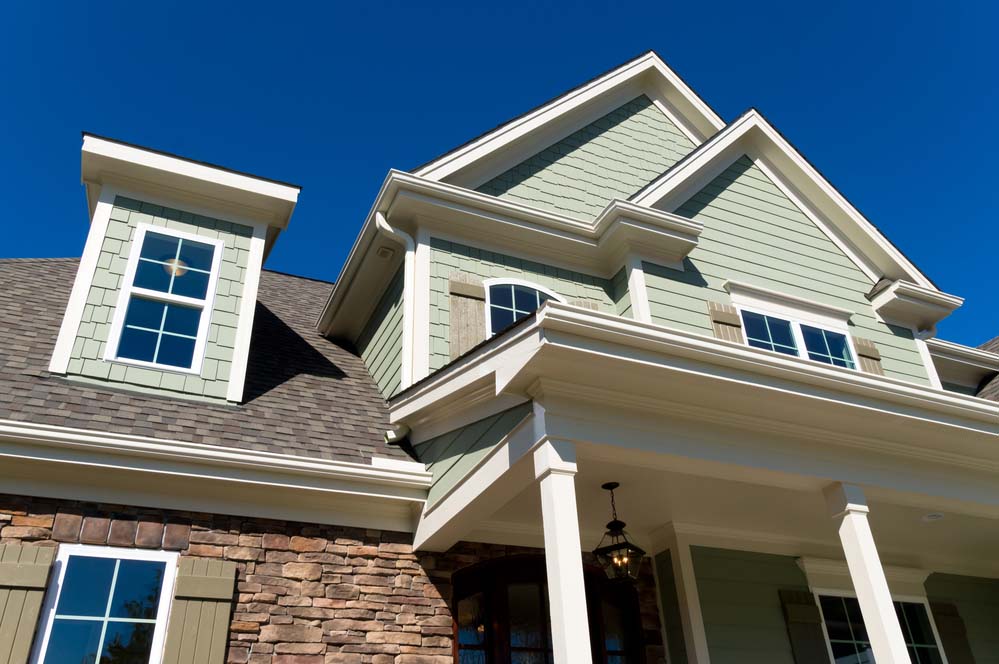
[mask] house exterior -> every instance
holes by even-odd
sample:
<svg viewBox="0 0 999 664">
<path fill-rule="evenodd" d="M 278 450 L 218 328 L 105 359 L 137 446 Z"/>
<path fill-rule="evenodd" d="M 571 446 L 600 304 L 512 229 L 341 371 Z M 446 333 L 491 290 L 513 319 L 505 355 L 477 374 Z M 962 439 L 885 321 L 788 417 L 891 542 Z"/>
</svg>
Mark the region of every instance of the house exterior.
<svg viewBox="0 0 999 664">
<path fill-rule="evenodd" d="M 335 284 L 277 273 L 262 267 L 298 202 L 299 187 L 92 135 L 83 136 L 82 171 L 92 225 L 80 259 L 0 259 L 0 664 L 80 662 L 174 664 L 690 663 L 999 663 L 999 340 L 977 349 L 936 339 L 936 325 L 963 302 L 941 291 L 755 109 L 726 123 L 654 53 L 646 53 L 409 172 L 389 172 Z M 614 514 L 633 547 L 620 555 L 595 555 Z"/>
</svg>

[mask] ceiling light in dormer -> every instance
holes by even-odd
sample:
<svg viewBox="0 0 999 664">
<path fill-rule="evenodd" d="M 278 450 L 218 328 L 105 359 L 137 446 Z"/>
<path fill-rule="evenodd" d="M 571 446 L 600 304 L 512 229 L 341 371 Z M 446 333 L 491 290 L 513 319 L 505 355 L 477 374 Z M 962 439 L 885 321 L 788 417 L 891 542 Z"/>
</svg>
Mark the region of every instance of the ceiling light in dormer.
<svg viewBox="0 0 999 664">
<path fill-rule="evenodd" d="M 933 512 L 925 515 L 921 518 L 924 522 L 929 523 L 939 521 L 943 519 L 945 515 L 939 512 Z"/>
<path fill-rule="evenodd" d="M 178 277 L 183 276 L 187 273 L 187 264 L 182 260 L 178 258 L 173 258 L 164 262 L 163 267 L 164 271 L 169 275 Z"/>
</svg>

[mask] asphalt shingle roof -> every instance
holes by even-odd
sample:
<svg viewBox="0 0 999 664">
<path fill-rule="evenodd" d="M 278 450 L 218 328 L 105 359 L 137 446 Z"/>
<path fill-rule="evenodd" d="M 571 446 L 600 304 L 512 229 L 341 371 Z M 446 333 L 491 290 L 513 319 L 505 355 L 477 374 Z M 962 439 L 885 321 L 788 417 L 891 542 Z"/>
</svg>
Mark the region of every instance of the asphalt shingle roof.
<svg viewBox="0 0 999 664">
<path fill-rule="evenodd" d="M 78 259 L 0 259 L 0 419 L 30 422 L 336 460 L 367 463 L 373 455 L 407 459 L 403 452 L 384 443 L 383 435 L 388 427 L 387 406 L 359 357 L 319 335 L 313 326 L 333 284 L 269 271 L 262 272 L 242 406 L 215 404 L 84 384 L 48 373 L 47 368 L 78 264 Z"/>
</svg>

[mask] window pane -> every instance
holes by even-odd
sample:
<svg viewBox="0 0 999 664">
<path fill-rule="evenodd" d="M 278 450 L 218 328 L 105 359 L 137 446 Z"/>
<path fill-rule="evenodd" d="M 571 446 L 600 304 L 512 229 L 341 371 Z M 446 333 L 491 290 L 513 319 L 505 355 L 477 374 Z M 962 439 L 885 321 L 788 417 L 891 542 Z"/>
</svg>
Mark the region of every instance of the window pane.
<svg viewBox="0 0 999 664">
<path fill-rule="evenodd" d="M 165 567 L 164 562 L 134 560 L 121 560 L 115 585 L 115 590 L 111 605 L 110 617 L 140 619 L 155 619 L 156 615 Z"/>
<path fill-rule="evenodd" d="M 771 317 L 767 317 L 767 321 L 774 344 L 792 348 L 796 347 L 791 327 L 791 322 Z"/>
<path fill-rule="evenodd" d="M 196 308 L 177 305 L 169 305 L 167 309 L 167 313 L 164 326 L 164 331 L 191 336 L 197 336 L 201 315 L 201 310 Z"/>
<path fill-rule="evenodd" d="M 764 318 L 763 316 L 752 312 L 745 311 L 741 313 L 746 331 L 747 338 L 751 340 L 759 340 L 767 343 L 769 349 L 769 336 Z"/>
<path fill-rule="evenodd" d="M 537 648 L 542 647 L 542 612 L 540 588 L 537 584 L 512 584 L 507 587 L 508 608 L 510 619 L 510 647 L 526 647 Z M 533 660 L 519 660 L 523 661 L 535 661 Z"/>
<path fill-rule="evenodd" d="M 117 357 L 128 359 L 150 362 L 154 362 L 158 333 L 134 329 L 125 327 L 122 331 L 117 352 Z"/>
<path fill-rule="evenodd" d="M 214 254 L 214 246 L 204 243 L 188 240 L 183 240 L 181 245 L 180 258 L 182 264 L 194 269 L 211 272 Z"/>
<path fill-rule="evenodd" d="M 845 335 L 804 325 L 801 328 L 809 358 L 816 361 L 848 368 L 854 368 L 854 364 Z"/>
<path fill-rule="evenodd" d="M 181 268 L 176 270 L 176 274 L 171 292 L 176 295 L 202 299 L 206 297 L 209 278 L 209 274 L 204 272 L 198 272 Z"/>
<path fill-rule="evenodd" d="M 849 626 L 845 607 L 841 597 L 823 596 L 819 599 L 829 638 L 833 641 L 840 640 L 852 640 L 852 635 Z"/>
<path fill-rule="evenodd" d="M 508 284 L 499 284 L 490 287 L 490 303 L 493 305 L 512 309 L 513 305 L 512 286 Z"/>
<path fill-rule="evenodd" d="M 458 601 L 458 639 L 459 645 L 482 645 L 485 641 L 485 618 L 483 610 L 483 593 L 477 593 Z"/>
<path fill-rule="evenodd" d="M 852 360 L 847 340 L 845 335 L 840 333 L 826 331 L 824 332 L 831 357 L 838 358 L 844 360 Z"/>
<path fill-rule="evenodd" d="M 863 643 L 858 645 L 858 661 L 862 664 L 873 664 L 876 662 L 873 651 L 869 643 Z"/>
<path fill-rule="evenodd" d="M 137 287 L 163 292 L 169 291 L 172 268 L 168 265 L 140 260 L 137 266 L 133 284 Z"/>
<path fill-rule="evenodd" d="M 515 651 L 511 653 L 511 664 L 545 664 L 546 659 L 544 653 L 540 652 L 531 652 Z"/>
<path fill-rule="evenodd" d="M 118 623 L 110 622 L 108 624 L 100 660 L 100 664 L 148 664 L 154 628 L 152 623 Z"/>
<path fill-rule="evenodd" d="M 170 366 L 186 368 L 190 368 L 192 364 L 195 342 L 195 340 L 184 337 L 179 337 L 168 335 L 162 335 L 158 354 L 156 358 L 156 363 Z"/>
<path fill-rule="evenodd" d="M 158 261 L 165 261 L 175 259 L 177 252 L 179 238 L 174 237 L 151 232 L 147 232 L 140 253 L 140 257 Z"/>
<path fill-rule="evenodd" d="M 603 619 L 604 623 L 605 645 L 606 650 L 611 651 L 623 651 L 625 648 L 625 628 L 621 608 L 607 601 L 602 601 L 602 607 Z"/>
<path fill-rule="evenodd" d="M 866 642 L 869 638 L 867 632 L 863 619 L 858 600 L 852 597 L 843 598 L 847 609 L 847 613 L 849 618 L 854 640 Z"/>
<path fill-rule="evenodd" d="M 912 648 L 918 654 L 918 664 L 942 664 L 942 659 L 936 647 L 932 648 Z M 913 658 L 913 664 L 917 664 L 917 660 Z"/>
<path fill-rule="evenodd" d="M 125 326 L 133 326 L 146 328 L 154 330 L 159 330 L 162 324 L 164 309 L 166 305 L 160 302 L 139 297 L 132 297 L 129 302 L 125 320 Z"/>
<path fill-rule="evenodd" d="M 56 619 L 53 624 L 43 664 L 95 663 L 103 624 L 103 621 L 85 621 Z"/>
<path fill-rule="evenodd" d="M 104 616 L 116 562 L 115 559 L 79 556 L 71 556 L 68 561 L 56 612 L 60 616 Z"/>
<path fill-rule="evenodd" d="M 520 312 L 525 312 L 529 313 L 535 311 L 539 305 L 538 300 L 538 291 L 532 288 L 518 285 L 514 286 L 514 296 L 515 308 Z"/>
<path fill-rule="evenodd" d="M 904 621 L 903 625 L 907 625 L 910 638 L 909 643 L 916 645 L 928 645 L 935 646 L 936 644 L 926 611 L 924 605 L 913 603 L 896 603 L 896 606 L 901 606 L 904 613 Z"/>
<path fill-rule="evenodd" d="M 461 649 L 458 660 L 459 664 L 487 664 L 486 655 L 484 651 L 476 651 Z"/>
<path fill-rule="evenodd" d="M 491 307 L 490 316 L 491 314 L 491 324 L 493 333 L 497 333 L 513 324 L 514 320 L 514 315 L 512 311 L 493 307 Z"/>
</svg>

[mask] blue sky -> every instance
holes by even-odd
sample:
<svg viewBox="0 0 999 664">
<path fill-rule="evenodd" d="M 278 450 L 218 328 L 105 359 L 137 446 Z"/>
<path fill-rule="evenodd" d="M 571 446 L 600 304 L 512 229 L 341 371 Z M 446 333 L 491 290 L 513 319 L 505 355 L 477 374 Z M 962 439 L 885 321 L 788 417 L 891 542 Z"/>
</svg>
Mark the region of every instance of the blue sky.
<svg viewBox="0 0 999 664">
<path fill-rule="evenodd" d="M 3 257 L 80 255 L 87 230 L 87 214 L 78 172 L 81 129 L 298 184 L 305 188 L 289 230 L 278 242 L 267 268 L 333 280 L 388 168 L 409 169 L 647 49 L 657 50 L 727 122 L 751 105 L 758 108 L 859 208 L 944 290 L 968 298 L 964 307 L 941 325 L 939 336 L 974 346 L 999 333 L 999 192 L 995 156 L 999 151 L 999 40 L 997 3 L 795 3 L 656 2 L 638 6 L 619 3 L 461 3 L 418 8 L 418 3 L 106 3 L 88 10 L 85 3 L 10 3 L 0 30 L 0 146 L 0 171 L 7 193 Z"/>
</svg>

